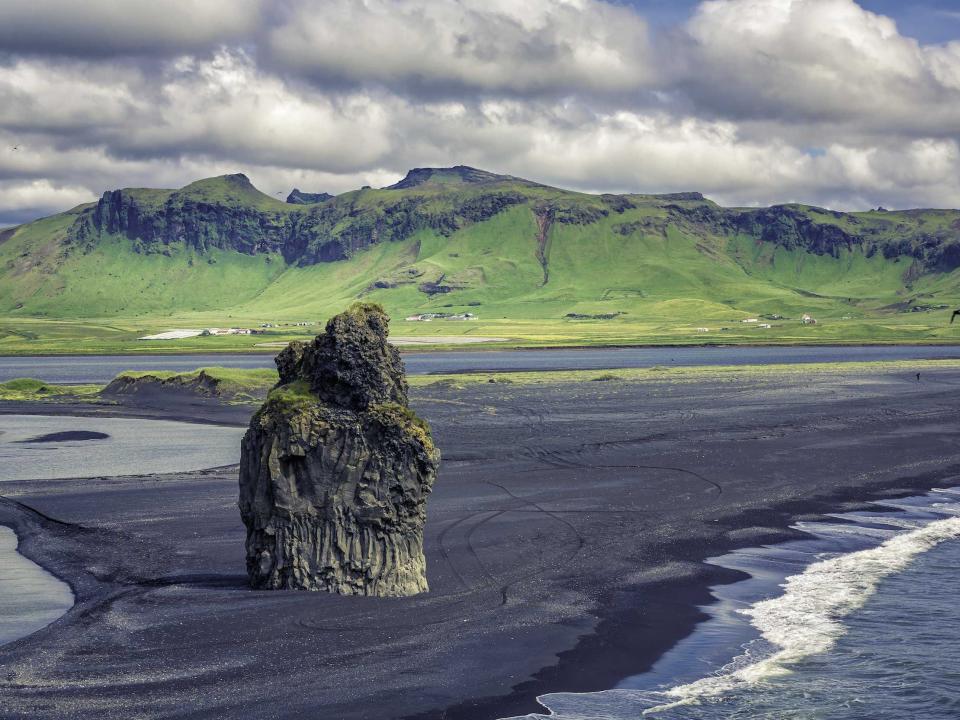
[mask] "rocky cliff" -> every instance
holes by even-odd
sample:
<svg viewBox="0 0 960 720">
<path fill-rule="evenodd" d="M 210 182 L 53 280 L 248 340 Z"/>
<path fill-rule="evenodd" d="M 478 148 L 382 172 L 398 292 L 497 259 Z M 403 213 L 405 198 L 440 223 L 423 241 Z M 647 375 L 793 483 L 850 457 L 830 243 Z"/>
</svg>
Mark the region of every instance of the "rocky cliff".
<svg viewBox="0 0 960 720">
<path fill-rule="evenodd" d="M 179 190 L 122 189 L 105 192 L 96 204 L 81 211 L 67 232 L 67 245 L 89 251 L 105 235 L 125 237 L 133 242 L 135 251 L 144 254 L 167 253 L 169 247 L 180 244 L 202 253 L 214 248 L 250 254 L 280 254 L 286 262 L 302 266 L 347 259 L 358 251 L 383 242 L 406 240 L 420 230 L 430 229 L 446 236 L 469 224 L 486 220 L 513 205 L 526 202 L 530 199 L 513 187 L 511 178 L 474 171 L 488 180 L 465 193 L 448 184 L 428 184 L 419 169 L 407 186 L 415 190 L 411 193 L 359 190 L 335 197 L 325 193 L 311 194 L 294 190 L 283 203 L 256 190 L 245 175 L 235 174 L 199 181 Z"/>
<path fill-rule="evenodd" d="M 402 362 L 396 349 L 387 343 L 388 319 L 379 305 L 359 304 L 328 321 L 325 332 L 308 344 L 294 342 L 276 358 L 281 380 L 251 422 L 242 444 L 239 509 L 247 530 L 246 552 L 249 581 L 254 588 L 319 590 L 348 595 L 396 596 L 427 591 L 423 542 L 426 502 L 439 466 L 439 453 L 432 443 L 429 427 L 407 407 L 407 387 Z"/>
<path fill-rule="evenodd" d="M 157 253 L 174 244 L 182 244 L 202 252 L 215 248 L 238 251 L 246 254 L 283 253 L 296 217 L 289 213 L 286 204 L 272 199 L 256 190 L 245 175 L 237 174 L 199 181 L 177 191 L 126 189 L 105 192 L 96 205 L 79 216 L 69 231 L 69 237 L 76 244 L 86 245 L 104 235 L 123 236 L 134 241 L 137 251 L 146 254 Z"/>
<path fill-rule="evenodd" d="M 759 242 L 834 257 L 855 249 L 870 256 L 879 253 L 888 258 L 912 258 L 920 271 L 941 272 L 960 268 L 960 221 L 955 211 L 919 211 L 846 213 L 795 204 L 753 209 L 719 207 L 696 192 L 661 195 L 585 195 L 464 166 L 448 168 L 415 168 L 399 183 L 377 190 L 366 188 L 334 196 L 293 191 L 284 202 L 259 192 L 243 174 L 201 180 L 179 190 L 126 189 L 106 192 L 97 204 L 81 211 L 67 233 L 69 244 L 82 249 L 93 247 L 103 235 L 124 236 L 134 242 L 135 251 L 147 254 L 161 252 L 178 243 L 202 252 L 216 248 L 250 254 L 278 253 L 288 263 L 302 266 L 347 259 L 363 249 L 382 243 L 405 240 L 426 229 L 447 237 L 470 225 L 483 222 L 512 207 L 525 204 L 539 221 L 549 216 L 552 225 L 593 225 L 612 215 L 643 215 L 615 225 L 615 233 L 666 233 L 668 226 L 681 226 L 708 237 L 747 236 Z"/>
</svg>

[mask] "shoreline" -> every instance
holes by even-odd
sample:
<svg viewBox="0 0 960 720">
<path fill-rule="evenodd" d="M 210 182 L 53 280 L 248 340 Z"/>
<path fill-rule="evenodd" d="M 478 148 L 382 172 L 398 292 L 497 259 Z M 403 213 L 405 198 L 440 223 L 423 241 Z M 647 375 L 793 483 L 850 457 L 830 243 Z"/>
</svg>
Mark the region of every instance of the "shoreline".
<svg viewBox="0 0 960 720">
<path fill-rule="evenodd" d="M 477 667 L 486 667 L 486 676 L 473 676 L 469 670 L 454 668 L 436 671 L 450 673 L 447 688 L 431 702 L 432 709 L 417 706 L 423 702 L 409 696 L 397 701 L 395 717 L 428 720 L 440 719 L 485 720 L 543 711 L 535 697 L 552 692 L 584 692 L 609 689 L 625 678 L 645 671 L 678 642 L 695 630 L 699 622 L 707 617 L 698 607 L 710 601 L 709 586 L 737 581 L 743 574 L 707 565 L 703 561 L 731 550 L 792 539 L 804 535 L 789 528 L 794 522 L 828 513 L 857 509 L 871 500 L 906 496 L 934 488 L 955 484 L 960 471 L 960 456 L 943 456 L 921 464 L 935 467 L 923 468 L 914 463 L 915 469 L 906 473 L 897 467 L 888 467 L 881 457 L 877 472 L 853 473 L 840 468 L 835 480 L 821 478 L 806 489 L 799 479 L 809 475 L 798 466 L 797 480 L 773 483 L 778 489 L 774 493 L 762 483 L 748 483 L 736 494 L 730 482 L 741 474 L 735 464 L 722 473 L 723 494 L 718 496 L 712 490 L 702 490 L 705 503 L 692 508 L 694 514 L 682 513 L 676 518 L 689 517 L 676 526 L 668 518 L 660 528 L 655 519 L 675 503 L 665 495 L 663 509 L 650 516 L 652 525 L 645 520 L 624 536 L 615 525 L 606 525 L 601 510 L 586 510 L 590 515 L 578 525 L 593 552 L 568 569 L 542 576 L 544 585 L 524 602 L 525 593 L 511 585 L 509 607 L 520 614 L 521 625 L 532 622 L 535 627 L 524 631 L 528 640 L 520 640 L 527 654 L 511 665 L 497 666 L 500 657 L 494 645 L 497 638 L 470 640 L 481 644 L 464 646 L 458 637 L 449 641 L 462 652 L 475 652 Z M 63 567 L 64 557 L 78 558 L 77 547 L 115 543 L 107 531 L 82 519 L 80 510 L 73 511 L 70 496 L 74 491 L 67 482 L 56 481 L 56 486 L 43 487 L 40 483 L 17 482 L 14 496 L 0 501 L 0 518 L 19 515 L 24 526 L 32 525 L 21 545 L 26 556 L 59 577 L 68 570 L 74 576 L 69 583 L 78 597 L 78 616 L 83 616 L 104 600 L 104 581 L 90 576 L 82 561 L 72 569 Z M 561 402 L 565 413 L 584 403 L 580 399 L 569 400 L 541 387 L 525 388 L 481 385 L 457 392 L 426 388 L 417 389 L 416 405 L 428 407 L 435 429 L 441 429 L 441 419 L 452 403 L 468 403 L 467 409 L 449 416 L 444 432 L 450 436 L 445 444 L 448 450 L 447 471 L 457 475 L 469 470 L 466 487 L 473 487 L 493 472 L 482 462 L 475 468 L 474 453 L 493 442 L 487 437 L 474 438 L 454 431 L 457 425 L 474 416 L 469 407 L 505 398 L 497 403 L 498 414 L 522 412 L 521 418 L 530 413 L 524 408 L 532 404 Z M 901 400 L 881 394 L 881 406 L 874 409 L 868 397 L 860 400 L 862 406 L 851 413 L 850 432 L 863 431 L 865 439 L 871 436 L 871 429 L 858 430 L 864 416 L 872 423 L 880 422 L 892 432 L 899 434 L 901 422 L 911 425 L 917 421 L 881 411 L 889 402 L 898 405 L 906 393 L 928 392 L 932 403 L 930 421 L 941 435 L 938 423 L 951 422 L 949 433 L 956 432 L 956 422 L 948 419 L 951 415 L 936 392 L 959 394 L 954 381 L 960 373 L 944 369 L 935 379 L 940 384 L 930 388 L 916 388 L 891 376 L 866 373 L 862 371 L 847 373 L 846 378 L 871 378 L 901 394 Z M 687 428 L 681 412 L 676 426 L 669 438 L 663 439 L 663 428 L 625 455 L 635 462 L 633 454 L 651 444 L 650 452 L 657 456 L 661 464 L 688 467 L 687 461 L 667 461 L 665 456 L 674 453 L 686 453 L 684 437 L 704 437 L 709 443 L 711 434 L 718 432 L 715 421 L 705 419 L 707 431 Z M 720 394 L 744 404 L 746 398 L 756 398 L 755 402 L 764 402 L 762 394 L 749 387 L 717 390 L 712 383 L 704 382 L 681 388 L 663 385 L 662 392 L 675 394 L 677 400 L 663 400 L 665 408 L 703 405 L 711 395 Z M 111 498 L 147 486 L 174 491 L 183 483 L 176 477 L 149 476 L 135 482 L 129 478 L 103 478 L 85 490 L 94 499 L 102 489 Z M 166 587 L 185 571 L 172 569 L 170 573 L 133 572 L 137 568 L 121 567 L 110 578 L 123 580 L 119 585 L 112 585 L 108 597 L 118 592 L 130 592 L 130 588 Z M 561 389 L 562 393 L 601 395 L 616 408 L 627 401 L 618 399 L 617 393 L 633 393 L 648 405 L 654 398 L 648 385 L 638 388 L 619 383 L 581 383 Z M 793 391 L 791 397 L 810 403 L 813 415 L 818 419 L 825 412 L 836 413 L 849 406 L 834 404 L 837 389 L 845 387 L 844 378 L 818 379 L 822 397 L 810 398 Z M 459 498 L 448 473 L 438 494 L 448 493 L 448 497 L 427 511 L 436 521 L 426 542 L 435 550 L 450 522 L 459 516 L 449 514 L 443 503 Z M 216 408 L 217 403 L 210 402 L 184 408 L 167 408 L 173 412 L 205 413 L 212 417 L 224 412 L 233 415 L 232 422 L 222 416 L 218 419 L 224 424 L 243 425 L 246 421 L 237 419 L 243 414 L 249 415 L 250 407 L 228 406 L 226 411 Z M 508 416 L 495 422 L 518 444 L 529 444 L 547 430 L 536 422 L 519 433 Z M 728 416 L 727 400 L 711 398 L 729 427 L 721 432 L 719 450 L 745 435 L 739 428 L 740 421 Z M 444 559 L 434 552 L 427 567 L 446 575 L 430 582 L 440 595 L 422 598 L 424 602 L 442 601 L 445 596 L 444 584 L 452 581 L 443 565 Z M 183 476 L 186 488 L 211 480 L 229 488 L 229 471 L 212 469 Z M 571 593 L 576 595 L 571 611 L 557 618 L 543 609 L 542 597 L 565 597 Z M 499 531 L 490 530 L 489 537 L 478 532 L 472 539 L 485 561 L 503 551 L 495 544 Z M 572 478 L 594 478 L 608 484 L 616 478 L 603 467 L 615 467 L 612 462 L 598 457 L 597 461 L 611 464 L 591 464 L 585 475 L 572 469 Z M 116 406 L 109 409 L 110 414 L 144 416 L 160 420 L 163 409 L 124 408 Z M 815 432 L 820 445 L 836 432 L 804 429 L 804 416 L 798 416 L 791 424 L 787 439 L 797 432 Z M 630 485 L 613 485 L 612 507 L 622 508 L 624 502 L 631 503 Z M 231 587 L 238 581 L 231 575 L 217 575 L 214 568 L 202 586 Z M 377 717 L 370 699 L 355 699 L 360 708 L 352 707 L 350 717 Z M 637 537 L 637 548 L 626 547 L 624 558 L 608 558 L 607 546 L 622 549 L 625 537 Z M 482 608 L 475 615 L 468 614 L 470 626 L 498 621 L 488 617 L 490 610 Z M 484 521 L 498 509 L 497 504 L 472 507 Z M 39 634 L 48 634 L 53 642 L 59 633 L 59 626 L 70 623 L 59 621 Z M 744 427 L 763 428 L 768 435 L 774 428 L 758 418 Z M 551 502 L 558 512 L 568 512 L 559 497 L 553 500 L 536 499 L 537 503 Z M 873 452 L 863 452 L 847 464 L 855 468 L 863 464 L 856 458 L 872 458 Z M 542 526 L 545 532 L 567 532 L 553 521 Z M 563 473 L 564 465 L 547 464 L 548 474 Z M 539 466 L 531 466 L 526 476 L 528 484 L 535 477 Z M 17 695 L 6 692 L 0 682 L 0 698 L 10 699 Z M 676 480 L 664 477 L 665 489 L 676 487 Z M 609 429 L 597 428 L 598 440 L 611 433 Z M 41 508 L 24 509 L 16 498 L 22 498 L 27 506 L 39 504 Z M 658 491 L 652 485 L 636 502 Z M 535 485 L 538 493 L 548 492 L 551 485 Z M 458 572 L 465 574 L 471 569 L 465 559 Z M 64 414 L 74 414 L 75 407 L 56 408 Z M 310 717 L 293 711 L 280 717 Z M 361 648 L 366 641 L 365 633 L 355 638 Z M 819 406 L 829 398 L 831 411 Z M 505 620 L 506 630 L 515 627 L 512 620 Z M 509 511 L 515 513 L 523 508 L 515 503 Z M 443 702 L 442 697 L 459 698 L 454 702 Z M 490 571 L 498 575 L 502 572 L 491 564 Z M 551 545 L 563 538 L 549 536 Z M 918 399 L 921 411 L 928 401 Z M 64 551 L 66 541 L 70 551 L 57 553 L 57 547 Z M 59 570 L 50 568 L 48 561 L 60 566 Z M 105 414 L 85 407 L 93 415 Z M 254 711 L 250 717 L 267 717 Z M 15 645 L 30 645 L 34 643 L 19 641 Z M 421 616 L 429 622 L 430 611 Z M 550 458 L 557 451 L 545 450 Z M 663 421 L 656 421 L 651 428 L 655 429 Z M 81 598 L 89 604 L 81 609 Z M 432 655 L 423 662 L 434 663 Z M 747 437 L 758 430 L 746 430 Z M 330 621 L 336 623 L 337 614 L 333 614 Z M 578 458 L 581 453 L 562 457 Z M 82 535 L 80 546 L 73 543 Z M 364 706 L 371 715 L 362 715 Z M 0 404 L 0 412 L 6 411 L 4 404 Z M 169 415 L 162 419 L 178 419 Z M 779 407 L 772 407 L 777 416 Z M 437 522 L 446 523 L 438 529 Z"/>
<path fill-rule="evenodd" d="M 615 688 L 623 679 L 649 672 L 658 661 L 711 617 L 700 608 L 716 603 L 711 587 L 735 583 L 750 577 L 747 573 L 706 563 L 707 559 L 743 549 L 815 537 L 790 527 L 801 520 L 812 521 L 828 520 L 831 514 L 876 508 L 869 503 L 912 496 L 939 488 L 955 487 L 960 471 L 959 465 L 940 472 L 912 478 L 899 478 L 875 487 L 841 489 L 832 495 L 785 503 L 780 506 L 723 519 L 727 533 L 764 527 L 767 532 L 733 541 L 719 541 L 712 544 L 688 543 L 664 549 L 670 563 L 678 566 L 673 576 L 659 578 L 637 590 L 622 589 L 603 598 L 593 613 L 598 618 L 594 628 L 581 636 L 576 646 L 556 653 L 556 662 L 542 667 L 503 696 L 469 697 L 454 705 L 401 716 L 403 720 L 490 720 L 547 711 L 536 698 L 549 693 L 587 693 Z M 20 542 L 17 552 L 69 586 L 79 607 L 82 592 L 90 587 L 90 578 L 39 550 L 37 546 L 43 542 L 34 529 L 25 531 L 31 540 L 28 544 L 21 534 L 28 524 L 12 522 L 0 512 L 0 525 L 10 526 Z M 41 519 L 42 525 L 67 525 L 1 494 L 0 505 L 14 506 Z M 234 465 L 201 469 L 191 474 L 203 475 L 234 469 Z M 104 481 L 153 478 L 155 474 L 100 478 Z M 59 618 L 35 633 L 55 626 Z M 87 478 L 64 479 L 55 482 L 68 482 Z"/>
<path fill-rule="evenodd" d="M 650 671 L 657 662 L 711 617 L 700 609 L 718 602 L 710 587 L 732 584 L 751 577 L 748 573 L 705 563 L 708 559 L 738 550 L 784 543 L 792 540 L 815 539 L 814 535 L 790 527 L 800 521 L 825 521 L 832 514 L 875 508 L 869 503 L 880 500 L 906 498 L 941 488 L 956 487 L 960 465 L 939 474 L 917 479 L 907 478 L 891 481 L 887 486 L 838 492 L 834 496 L 786 503 L 790 510 L 776 508 L 744 515 L 739 525 L 731 518 L 729 531 L 748 530 L 761 523 L 769 527 L 769 534 L 743 541 L 691 547 L 689 553 L 671 557 L 672 562 L 697 564 L 697 568 L 689 574 L 661 580 L 637 593 L 623 592 L 624 597 L 611 599 L 598 609 L 599 623 L 575 648 L 561 652 L 555 665 L 543 667 L 529 680 L 514 688 L 509 695 L 489 698 L 475 698 L 447 708 L 404 716 L 403 720 L 492 720 L 548 711 L 535 698 L 552 693 L 588 693 L 613 689 L 623 680 Z M 648 633 L 652 627 L 657 629 L 652 642 Z M 731 658 L 737 649 L 731 648 Z"/>
</svg>

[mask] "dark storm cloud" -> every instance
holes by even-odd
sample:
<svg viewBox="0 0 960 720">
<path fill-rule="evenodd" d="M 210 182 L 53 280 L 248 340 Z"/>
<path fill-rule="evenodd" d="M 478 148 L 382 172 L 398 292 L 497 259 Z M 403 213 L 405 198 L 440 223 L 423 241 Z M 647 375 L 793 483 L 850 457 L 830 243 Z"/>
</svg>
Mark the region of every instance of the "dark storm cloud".
<svg viewBox="0 0 960 720">
<path fill-rule="evenodd" d="M 0 4 L 0 224 L 94 199 L 106 188 L 125 186 L 178 186 L 205 175 L 244 171 L 270 194 L 292 187 L 335 192 L 393 181 L 411 166 L 464 163 L 584 190 L 623 191 L 701 190 L 724 202 L 740 204 L 799 201 L 838 207 L 960 205 L 960 43 L 925 44 L 903 34 L 891 20 L 847 0 L 716 0 L 699 4 L 679 27 L 647 22 L 638 9 L 599 0 L 335 0 L 130 2 L 39 0 Z"/>
<path fill-rule="evenodd" d="M 208 50 L 220 43 L 241 41 L 255 33 L 261 20 L 260 0 L 140 0 L 82 0 L 32 0 L 28 2 L 13 0 L 0 4 L 0 52 L 106 58 L 117 55 L 166 54 Z"/>
</svg>

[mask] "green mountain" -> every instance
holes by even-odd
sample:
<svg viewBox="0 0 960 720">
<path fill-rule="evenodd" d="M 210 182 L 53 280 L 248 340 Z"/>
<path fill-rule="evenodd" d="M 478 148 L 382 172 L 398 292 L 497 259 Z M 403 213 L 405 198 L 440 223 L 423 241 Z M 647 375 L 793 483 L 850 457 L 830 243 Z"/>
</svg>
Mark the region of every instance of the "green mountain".
<svg viewBox="0 0 960 720">
<path fill-rule="evenodd" d="M 414 169 L 399 183 L 383 189 L 364 188 L 335 196 L 294 191 L 286 203 L 258 191 L 243 174 L 201 180 L 178 190 L 124 189 L 106 192 L 99 201 L 0 233 L 0 314 L 9 322 L 29 319 L 137 319 L 135 327 L 153 326 L 171 319 L 273 321 L 320 319 L 359 298 L 383 303 L 396 317 L 425 312 L 472 312 L 512 337 L 569 339 L 593 334 L 614 342 L 758 338 L 730 325 L 748 317 L 764 316 L 779 324 L 764 339 L 949 340 L 945 306 L 960 302 L 960 212 L 952 210 L 837 212 L 798 204 L 763 208 L 722 208 L 698 193 L 593 195 L 568 191 L 509 176 L 460 167 Z M 813 330 L 798 325 L 805 312 L 831 324 L 834 328 Z M 467 332 L 451 323 L 435 323 L 416 332 Z M 726 336 L 694 336 L 700 325 Z"/>
</svg>

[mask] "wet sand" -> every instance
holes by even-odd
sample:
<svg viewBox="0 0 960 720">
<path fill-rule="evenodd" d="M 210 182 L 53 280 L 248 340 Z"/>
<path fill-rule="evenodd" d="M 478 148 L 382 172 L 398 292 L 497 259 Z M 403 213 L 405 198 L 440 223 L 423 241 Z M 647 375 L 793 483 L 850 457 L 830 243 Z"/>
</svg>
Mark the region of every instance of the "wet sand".
<svg viewBox="0 0 960 720">
<path fill-rule="evenodd" d="M 695 606 L 708 600 L 706 586 L 737 575 L 700 562 L 735 547 L 765 543 L 794 535 L 785 527 L 798 516 L 852 508 L 859 500 L 955 483 L 960 473 L 960 446 L 957 442 L 960 371 L 925 371 L 920 384 L 911 373 L 821 375 L 806 383 L 800 376 L 743 375 L 723 382 L 602 382 L 527 386 L 499 384 L 417 390 L 413 404 L 432 424 L 445 460 L 428 509 L 426 545 L 431 593 L 407 599 L 343 598 L 311 593 L 249 591 L 245 585 L 242 526 L 236 507 L 236 468 L 149 477 L 7 482 L 0 487 L 0 521 L 18 532 L 21 552 L 71 583 L 79 602 L 69 613 L 46 629 L 0 649 L 0 706 L 9 718 L 154 717 L 203 718 L 497 718 L 537 710 L 537 693 L 604 689 L 646 669 L 701 618 Z M 244 423 L 250 409 L 184 402 L 170 409 L 173 415 Z M 157 408 L 87 408 L 87 412 L 163 414 Z"/>
</svg>

